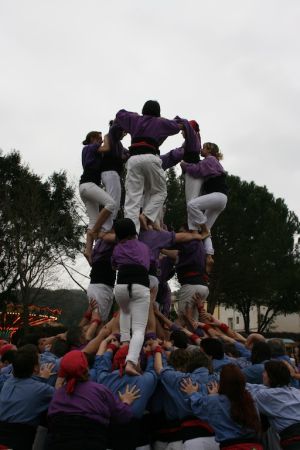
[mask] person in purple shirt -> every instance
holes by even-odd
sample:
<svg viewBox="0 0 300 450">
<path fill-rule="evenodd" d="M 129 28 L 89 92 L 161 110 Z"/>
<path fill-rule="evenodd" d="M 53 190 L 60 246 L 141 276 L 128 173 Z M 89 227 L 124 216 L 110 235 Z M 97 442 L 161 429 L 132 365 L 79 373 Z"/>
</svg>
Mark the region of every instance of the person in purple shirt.
<svg viewBox="0 0 300 450">
<path fill-rule="evenodd" d="M 133 375 L 138 375 L 136 367 L 144 339 L 144 335 L 147 323 L 150 303 L 149 275 L 150 261 L 150 251 L 149 247 L 137 239 L 137 234 L 134 222 L 130 218 L 126 218 L 115 223 L 115 233 L 118 243 L 114 249 L 112 257 L 112 266 L 118 271 L 117 282 L 114 292 L 116 301 L 120 306 L 120 321 L 121 343 L 130 342 L 128 354 L 126 360 L 125 373 Z M 130 340 L 130 328 L 132 331 L 132 336 Z"/>
<path fill-rule="evenodd" d="M 226 174 L 220 162 L 222 156 L 217 145 L 212 143 L 205 143 L 200 153 L 205 159 L 196 164 L 191 164 L 184 162 L 180 163 L 184 172 L 197 179 L 200 178 L 204 179 L 201 191 L 202 195 L 187 202 L 188 221 L 189 229 L 195 231 L 201 228 L 202 235 L 206 238 L 204 242 L 207 258 L 207 266 L 213 265 L 213 257 L 214 251 L 210 234 L 210 230 L 221 212 L 225 209 L 227 202 L 227 187 L 225 182 Z"/>
<path fill-rule="evenodd" d="M 142 115 L 122 109 L 116 115 L 115 122 L 126 132 L 130 133 L 132 141 L 129 150 L 131 156 L 128 161 L 126 166 L 127 170 L 125 185 L 126 192 L 124 210 L 125 217 L 134 221 L 138 233 L 140 228 L 140 219 L 145 230 L 148 223 L 154 224 L 157 219 L 164 202 L 167 194 L 165 176 L 162 167 L 162 163 L 159 157 L 159 147 L 167 137 L 176 134 L 180 131 L 181 127 L 176 120 L 170 120 L 160 117 L 160 106 L 158 102 L 149 99 L 144 105 L 142 111 Z M 143 212 L 140 216 L 140 209 L 142 205 Z M 143 202 L 143 196 L 145 192 L 144 203 Z"/>
<path fill-rule="evenodd" d="M 75 349 L 62 358 L 59 376 L 66 379 L 66 383 L 56 391 L 49 407 L 48 413 L 50 434 L 49 439 L 49 447 L 53 450 L 82 450 L 106 450 L 108 445 L 108 426 L 113 421 L 126 423 L 131 419 L 132 413 L 129 407 L 138 396 L 138 391 L 133 385 L 132 389 L 127 386 L 124 394 L 119 394 L 120 400 L 108 389 L 104 386 L 92 381 L 88 381 L 88 363 L 84 353 Z"/>
<path fill-rule="evenodd" d="M 91 266 L 91 257 L 93 242 L 102 226 L 103 226 L 105 231 L 109 231 L 112 227 L 112 218 L 109 222 L 108 219 L 115 210 L 116 205 L 114 200 L 109 194 L 99 187 L 101 179 L 101 154 L 110 150 L 106 139 L 103 144 L 101 132 L 93 131 L 87 134 L 86 138 L 83 142 L 84 147 L 82 151 L 82 159 L 83 173 L 80 179 L 79 193 L 82 200 L 85 205 L 89 219 L 89 223 L 87 233 L 86 246 L 84 254 Z M 104 206 L 99 214 L 99 206 Z"/>
<path fill-rule="evenodd" d="M 87 295 L 90 301 L 94 298 L 97 302 L 102 324 L 106 323 L 113 303 L 113 289 L 116 277 L 116 273 L 111 266 L 111 259 L 114 247 L 114 243 L 108 242 L 102 239 L 98 239 L 95 244 L 92 254 L 92 266 L 90 274 L 90 283 L 87 290 Z"/>
</svg>

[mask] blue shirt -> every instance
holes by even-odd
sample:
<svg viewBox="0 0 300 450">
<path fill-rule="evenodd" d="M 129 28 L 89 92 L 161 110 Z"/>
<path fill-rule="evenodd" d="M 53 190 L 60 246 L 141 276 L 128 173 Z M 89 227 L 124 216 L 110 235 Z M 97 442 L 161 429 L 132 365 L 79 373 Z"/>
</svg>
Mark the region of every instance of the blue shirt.
<svg viewBox="0 0 300 450">
<path fill-rule="evenodd" d="M 247 383 L 247 388 L 251 393 L 255 401 L 260 412 L 267 416 L 272 427 L 279 433 L 288 427 L 296 423 L 300 423 L 300 392 L 297 388 L 287 386 L 274 388 L 268 388 L 267 386 Z"/>
<path fill-rule="evenodd" d="M 232 419 L 230 413 L 231 405 L 229 399 L 224 395 L 204 395 L 200 391 L 189 395 L 188 401 L 194 414 L 200 419 L 207 421 L 209 424 L 215 431 L 215 440 L 218 442 L 234 439 L 240 439 L 255 438 L 255 432 L 252 430 L 246 429 Z"/>
<path fill-rule="evenodd" d="M 263 383 L 263 382 L 264 362 L 261 363 L 252 365 L 243 369 L 242 371 L 246 377 L 246 379 L 247 383 L 256 384 L 263 384 Z"/>
<path fill-rule="evenodd" d="M 51 352 L 50 351 L 46 351 L 40 354 L 40 365 L 42 366 L 45 364 L 51 363 L 54 364 L 54 369 L 53 367 L 52 372 L 55 374 L 50 376 L 47 382 L 49 384 L 54 387 L 56 382 L 58 372 L 60 367 L 60 362 L 61 358 L 58 357 Z"/>
<path fill-rule="evenodd" d="M 119 391 L 124 392 L 127 385 L 133 386 L 135 385 L 140 391 L 140 395 L 141 397 L 134 401 L 131 407 L 132 412 L 134 417 L 138 418 L 142 417 L 146 408 L 148 401 L 154 392 L 157 384 L 157 376 L 153 368 L 154 361 L 152 356 L 148 358 L 146 370 L 141 376 L 130 376 L 125 374 L 121 377 L 119 370 L 112 371 L 112 352 L 108 351 L 102 355 L 95 358 L 95 367 L 97 374 L 97 382 L 103 384 L 110 389 L 113 393 L 117 395 Z"/>
<path fill-rule="evenodd" d="M 5 383 L 0 394 L 0 421 L 12 423 L 24 423 L 32 425 L 39 425 L 39 416 L 48 409 L 49 404 L 54 392 L 54 388 L 45 383 L 38 381 L 31 377 L 22 379 L 11 376 Z"/>
</svg>

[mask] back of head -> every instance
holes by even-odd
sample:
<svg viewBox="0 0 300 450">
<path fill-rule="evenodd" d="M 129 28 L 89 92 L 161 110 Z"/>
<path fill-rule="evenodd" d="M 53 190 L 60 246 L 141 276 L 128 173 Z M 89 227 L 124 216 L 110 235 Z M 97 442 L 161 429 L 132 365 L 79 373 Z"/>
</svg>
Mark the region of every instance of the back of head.
<svg viewBox="0 0 300 450">
<path fill-rule="evenodd" d="M 288 368 L 284 362 L 280 361 L 269 361 L 265 363 L 265 370 L 267 374 L 268 378 L 268 385 L 272 388 L 288 386 L 290 384 L 291 378 L 290 372 Z"/>
<path fill-rule="evenodd" d="M 127 238 L 131 238 L 136 237 L 137 233 L 136 228 L 134 223 L 131 219 L 127 218 L 126 218 L 119 220 L 115 223 L 114 228 L 115 233 L 117 238 L 119 241 Z"/>
<path fill-rule="evenodd" d="M 245 344 L 246 348 L 250 349 L 253 347 L 254 343 L 259 342 L 265 342 L 265 339 L 263 335 L 256 333 L 252 333 L 247 337 L 246 342 Z"/>
<path fill-rule="evenodd" d="M 212 366 L 210 358 L 204 353 L 199 349 L 197 349 L 190 352 L 190 357 L 187 366 L 187 372 L 191 373 L 198 369 L 202 367 L 208 369 L 210 373 L 212 370 Z"/>
<path fill-rule="evenodd" d="M 210 142 L 206 142 L 208 143 L 203 144 L 203 148 L 205 147 L 206 150 L 208 150 L 209 154 L 213 156 L 217 159 L 219 160 L 223 159 L 223 155 L 220 151 L 218 145 Z"/>
<path fill-rule="evenodd" d="M 271 357 L 274 358 L 278 357 L 283 356 L 286 354 L 286 351 L 284 343 L 281 339 L 270 339 L 268 342 L 271 352 Z"/>
<path fill-rule="evenodd" d="M 51 346 L 51 352 L 56 356 L 59 358 L 63 357 L 69 350 L 69 344 L 64 340 L 58 338 L 54 340 Z"/>
<path fill-rule="evenodd" d="M 246 379 L 240 368 L 233 364 L 229 364 L 221 368 L 219 390 L 219 394 L 224 395 L 229 399 L 231 406 L 230 410 L 231 418 L 240 425 L 258 432 L 260 431 L 260 422 L 255 405 L 250 393 L 246 389 Z"/>
<path fill-rule="evenodd" d="M 15 355 L 17 351 L 16 349 L 10 349 L 3 352 L 3 354 L 1 356 L 1 363 L 5 365 L 6 364 L 11 364 Z"/>
<path fill-rule="evenodd" d="M 85 140 L 81 143 L 85 146 L 91 144 L 91 143 L 93 140 L 98 138 L 101 133 L 102 132 L 96 131 L 90 131 L 86 136 Z"/>
<path fill-rule="evenodd" d="M 149 100 L 147 101 L 146 101 L 142 109 L 142 115 L 147 115 L 156 117 L 160 117 L 160 104 L 155 100 Z"/>
<path fill-rule="evenodd" d="M 190 352 L 189 352 L 184 349 L 176 349 L 170 353 L 169 362 L 169 363 L 174 369 L 179 370 L 185 372 L 187 371 L 187 367 L 190 359 Z"/>
<path fill-rule="evenodd" d="M 186 334 L 181 330 L 174 330 L 170 335 L 170 339 L 173 343 L 174 347 L 178 348 L 179 349 L 186 349 L 188 345 L 188 338 Z"/>
<path fill-rule="evenodd" d="M 240 351 L 237 349 L 234 343 L 228 343 L 228 342 L 224 344 L 224 353 L 228 356 L 235 358 L 239 358 L 241 355 Z"/>
<path fill-rule="evenodd" d="M 220 340 L 213 338 L 206 338 L 201 340 L 201 347 L 206 354 L 214 359 L 220 360 L 224 358 L 224 349 L 223 344 Z"/>
<path fill-rule="evenodd" d="M 65 355 L 62 359 L 60 365 L 59 376 L 64 378 L 67 380 L 66 391 L 70 394 L 74 391 L 76 383 L 79 381 L 87 381 L 88 377 L 88 362 L 86 357 L 84 353 L 79 350 L 72 350 Z"/>
<path fill-rule="evenodd" d="M 29 346 L 24 346 L 17 350 L 14 355 L 12 360 L 13 372 L 14 376 L 18 378 L 28 378 L 32 376 L 34 372 L 35 368 L 39 364 L 39 360 L 37 351 L 33 351 L 25 347 Z"/>
<path fill-rule="evenodd" d="M 271 351 L 270 347 L 267 342 L 264 342 L 260 341 L 262 342 L 257 342 L 253 345 L 251 355 L 251 360 L 252 364 L 259 364 L 271 358 Z"/>
<path fill-rule="evenodd" d="M 69 346 L 69 348 L 74 347 L 79 347 L 82 343 L 82 329 L 78 326 L 73 326 L 68 329 L 66 336 L 66 341 Z"/>
</svg>

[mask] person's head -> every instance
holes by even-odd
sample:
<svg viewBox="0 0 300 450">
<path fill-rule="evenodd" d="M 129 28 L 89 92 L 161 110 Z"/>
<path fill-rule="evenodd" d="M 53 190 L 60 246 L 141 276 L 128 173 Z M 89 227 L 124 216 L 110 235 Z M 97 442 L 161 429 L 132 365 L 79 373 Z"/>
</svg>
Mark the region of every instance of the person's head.
<svg viewBox="0 0 300 450">
<path fill-rule="evenodd" d="M 149 100 L 147 101 L 146 101 L 142 109 L 142 115 L 147 115 L 156 117 L 160 117 L 160 104 L 155 100 Z"/>
<path fill-rule="evenodd" d="M 194 349 L 196 350 L 191 351 L 189 360 L 187 364 L 187 372 L 191 373 L 198 369 L 203 367 L 204 368 L 208 369 L 210 373 L 212 370 L 212 366 L 211 359 L 203 352 L 199 349 Z"/>
<path fill-rule="evenodd" d="M 69 346 L 69 348 L 75 347 L 79 347 L 83 344 L 85 343 L 85 339 L 82 328 L 78 326 L 74 326 L 69 328 L 66 335 L 66 341 Z"/>
<path fill-rule="evenodd" d="M 69 351 L 70 347 L 68 343 L 64 340 L 62 339 L 56 338 L 53 342 L 51 346 L 51 352 L 56 356 L 60 358 L 62 357 Z"/>
<path fill-rule="evenodd" d="M 170 339 L 174 347 L 175 347 L 179 349 L 186 349 L 188 345 L 188 338 L 186 334 L 181 330 L 174 330 L 170 335 Z"/>
<path fill-rule="evenodd" d="M 132 239 L 137 237 L 137 233 L 136 228 L 134 223 L 131 219 L 127 218 L 123 218 L 125 219 L 118 220 L 114 225 L 114 230 L 118 241 L 121 241 L 125 239 Z"/>
<path fill-rule="evenodd" d="M 275 358 L 286 355 L 286 351 L 284 343 L 281 339 L 274 339 L 276 338 L 268 340 L 268 345 L 269 345 L 271 352 L 271 357 L 274 358 Z"/>
<path fill-rule="evenodd" d="M 27 378 L 31 377 L 35 373 L 39 373 L 39 356 L 36 347 L 31 345 L 25 345 L 17 350 L 14 355 L 12 361 L 13 371 L 13 375 L 17 378 Z"/>
<path fill-rule="evenodd" d="M 187 367 L 189 362 L 190 356 L 190 352 L 184 349 L 177 349 L 173 351 L 170 354 L 168 362 L 175 370 L 183 372 L 187 372 Z"/>
<path fill-rule="evenodd" d="M 263 384 L 271 388 L 281 387 L 289 385 L 291 381 L 291 377 L 289 369 L 283 361 L 267 361 L 265 364 L 265 369 L 263 373 Z"/>
<path fill-rule="evenodd" d="M 65 378 L 66 382 L 66 389 L 67 393 L 72 394 L 74 391 L 77 382 L 84 382 L 88 380 L 88 362 L 85 354 L 79 350 L 72 350 L 65 355 L 62 359 L 60 364 L 59 377 Z"/>
<path fill-rule="evenodd" d="M 224 344 L 224 353 L 228 356 L 232 358 L 238 358 L 241 356 L 240 352 L 236 347 L 234 343 L 228 343 L 228 342 Z"/>
<path fill-rule="evenodd" d="M 206 143 L 204 143 L 202 148 L 201 151 L 201 156 L 205 157 L 210 156 L 214 156 L 216 159 L 221 160 L 223 157 L 222 153 L 220 152 L 219 148 L 216 144 L 208 142 Z"/>
<path fill-rule="evenodd" d="M 14 349 L 10 349 L 3 351 L 2 355 L 1 353 L 0 369 L 9 365 L 12 363 L 14 356 L 17 350 L 15 349 L 17 348 L 12 348 Z"/>
<path fill-rule="evenodd" d="M 270 359 L 271 357 L 271 351 L 270 347 L 267 342 L 260 341 L 262 342 L 257 342 L 253 345 L 251 355 L 251 360 L 252 364 L 258 364 Z"/>
<path fill-rule="evenodd" d="M 224 358 L 224 349 L 223 344 L 220 340 L 213 338 L 204 338 L 206 339 L 202 339 L 201 344 L 200 343 L 202 349 L 207 355 L 213 359 L 215 359 L 220 360 Z"/>
<path fill-rule="evenodd" d="M 246 379 L 240 368 L 234 364 L 228 364 L 222 368 L 220 373 L 219 394 L 224 395 L 229 399 L 231 405 L 230 412 L 233 420 L 246 428 L 249 428 L 258 432 L 260 431 L 260 423 L 257 411 L 251 394 L 246 389 Z"/>
<path fill-rule="evenodd" d="M 84 146 L 93 144 L 97 144 L 101 145 L 102 143 L 102 133 L 99 131 L 90 131 L 86 136 L 85 140 L 82 143 Z"/>
<path fill-rule="evenodd" d="M 246 340 L 245 347 L 250 350 L 252 349 L 253 345 L 257 342 L 264 342 L 266 341 L 263 335 L 257 333 L 253 333 L 249 335 Z"/>
</svg>

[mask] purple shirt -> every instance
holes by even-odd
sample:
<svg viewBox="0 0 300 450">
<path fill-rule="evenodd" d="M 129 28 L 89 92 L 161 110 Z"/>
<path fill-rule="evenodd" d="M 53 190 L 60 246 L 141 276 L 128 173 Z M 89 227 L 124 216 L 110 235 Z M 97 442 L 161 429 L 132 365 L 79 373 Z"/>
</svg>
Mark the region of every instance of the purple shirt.
<svg viewBox="0 0 300 450">
<path fill-rule="evenodd" d="M 111 260 L 113 267 L 119 270 L 121 266 L 134 264 L 144 266 L 148 271 L 150 267 L 150 250 L 148 246 L 141 242 L 137 239 L 132 239 L 117 244 L 114 249 Z"/>
<path fill-rule="evenodd" d="M 183 172 L 185 172 L 195 178 L 206 178 L 215 177 L 221 175 L 225 172 L 224 169 L 218 159 L 213 156 L 208 156 L 203 160 L 196 164 L 185 163 L 183 168 Z"/>
<path fill-rule="evenodd" d="M 175 245 L 176 236 L 175 232 L 150 230 L 146 231 L 142 230 L 139 235 L 139 240 L 148 246 L 150 250 L 150 266 L 158 266 L 158 260 L 161 249 L 165 248 L 169 248 Z"/>
<path fill-rule="evenodd" d="M 166 170 L 174 166 L 180 162 L 183 158 L 184 154 L 184 149 L 185 148 L 181 147 L 172 150 L 167 153 L 163 155 L 159 155 L 162 162 L 162 170 Z"/>
<path fill-rule="evenodd" d="M 101 260 L 103 261 L 107 261 L 111 259 L 113 251 L 115 244 L 113 243 L 107 242 L 101 239 L 98 239 L 93 249 L 92 256 L 92 263 L 95 263 Z"/>
<path fill-rule="evenodd" d="M 203 272 L 205 268 L 205 252 L 204 247 L 202 241 L 193 240 L 186 243 L 178 244 L 177 249 L 179 250 L 178 261 L 176 265 L 176 270 L 191 266 L 196 266 L 200 268 Z"/>
<path fill-rule="evenodd" d="M 132 417 L 132 413 L 130 407 L 120 401 L 117 397 L 113 395 L 111 391 L 103 385 L 101 385 L 92 381 L 87 381 L 85 382 L 79 382 L 76 384 L 74 392 L 71 394 L 67 394 L 65 385 L 58 389 L 55 393 L 49 407 L 48 414 L 49 416 L 60 413 L 74 415 L 80 415 L 97 422 L 107 427 L 111 421 L 122 423 L 128 422 Z"/>
<path fill-rule="evenodd" d="M 91 144 L 86 146 L 85 146 L 82 151 L 82 165 L 83 169 L 93 169 L 98 170 L 100 167 L 101 158 L 101 154 L 97 151 L 99 147 L 99 144 Z"/>
<path fill-rule="evenodd" d="M 201 145 L 201 140 L 200 135 L 197 134 L 191 125 L 188 120 L 179 118 L 180 117 L 176 117 L 176 120 L 184 126 L 185 134 L 185 138 L 184 149 L 185 153 L 194 153 L 198 154 L 200 153 Z"/>
<path fill-rule="evenodd" d="M 130 133 L 132 138 L 139 137 L 151 138 L 155 140 L 160 144 L 169 136 L 177 134 L 180 130 L 178 123 L 174 120 L 169 120 L 164 118 L 151 116 L 147 115 L 140 115 L 136 113 L 127 111 L 123 109 L 116 114 L 115 122 L 121 126 L 126 132 Z"/>
</svg>

